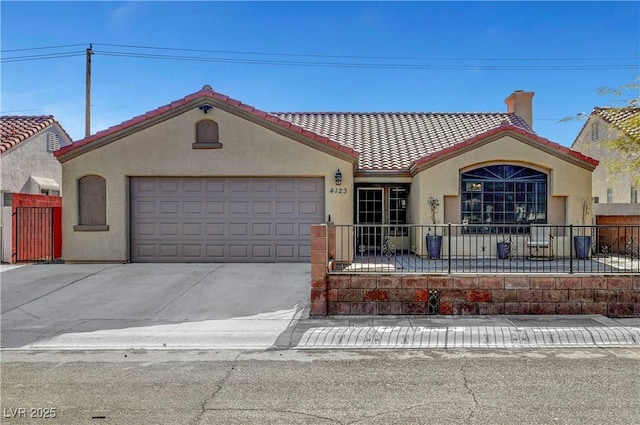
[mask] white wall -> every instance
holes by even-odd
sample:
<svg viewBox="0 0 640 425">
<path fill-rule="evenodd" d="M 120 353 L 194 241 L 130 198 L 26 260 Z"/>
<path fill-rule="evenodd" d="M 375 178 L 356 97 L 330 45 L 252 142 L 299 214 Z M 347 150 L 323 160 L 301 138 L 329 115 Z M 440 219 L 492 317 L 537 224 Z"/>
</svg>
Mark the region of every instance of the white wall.
<svg viewBox="0 0 640 425">
<path fill-rule="evenodd" d="M 49 152 L 47 148 L 47 132 L 54 132 L 58 134 L 61 146 L 68 143 L 55 126 L 51 126 L 5 152 L 0 157 L 0 190 L 8 192 L 21 193 L 40 194 L 39 188 L 29 182 L 31 176 L 53 179 L 61 186 L 62 180 L 62 166 L 54 156 L 53 152 Z"/>
</svg>

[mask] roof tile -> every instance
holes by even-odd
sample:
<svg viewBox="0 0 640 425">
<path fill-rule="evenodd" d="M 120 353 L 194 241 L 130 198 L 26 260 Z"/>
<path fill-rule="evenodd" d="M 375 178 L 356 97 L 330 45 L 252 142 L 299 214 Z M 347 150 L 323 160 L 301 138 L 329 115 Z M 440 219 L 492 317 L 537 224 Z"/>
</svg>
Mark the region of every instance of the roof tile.
<svg viewBox="0 0 640 425">
<path fill-rule="evenodd" d="M 280 118 L 318 134 L 360 153 L 359 168 L 363 170 L 408 170 L 412 162 L 426 155 L 435 153 L 452 145 L 472 138 L 491 129 L 498 129 L 504 120 L 511 126 L 522 128 L 522 133 L 533 133 L 532 129 L 518 115 L 506 113 L 340 113 L 333 112 L 315 113 L 273 113 Z"/>
<path fill-rule="evenodd" d="M 0 153 L 5 152 L 34 135 L 57 122 L 53 115 L 43 115 L 41 116 L 0 116 Z M 60 127 L 70 140 L 71 138 L 61 126 Z"/>
</svg>

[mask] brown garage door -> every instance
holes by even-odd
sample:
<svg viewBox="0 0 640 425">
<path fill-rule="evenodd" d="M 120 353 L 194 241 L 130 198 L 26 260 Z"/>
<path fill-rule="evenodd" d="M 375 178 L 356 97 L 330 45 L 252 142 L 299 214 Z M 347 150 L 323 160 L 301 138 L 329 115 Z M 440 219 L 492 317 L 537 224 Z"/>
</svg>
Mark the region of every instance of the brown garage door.
<svg viewBox="0 0 640 425">
<path fill-rule="evenodd" d="M 299 262 L 308 261 L 310 256 L 310 224 L 324 222 L 324 182 L 322 178 L 131 178 L 131 262 Z"/>
</svg>

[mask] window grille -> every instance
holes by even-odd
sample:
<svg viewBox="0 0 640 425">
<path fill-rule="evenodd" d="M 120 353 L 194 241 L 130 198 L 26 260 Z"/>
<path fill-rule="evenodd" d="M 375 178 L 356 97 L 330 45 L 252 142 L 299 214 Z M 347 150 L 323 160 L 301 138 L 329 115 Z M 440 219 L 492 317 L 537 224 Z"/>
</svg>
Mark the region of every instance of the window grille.
<svg viewBox="0 0 640 425">
<path fill-rule="evenodd" d="M 476 226 L 465 228 L 465 232 L 496 233 L 526 231 L 526 224 L 547 222 L 547 175 L 539 171 L 516 165 L 496 165 L 480 168 L 463 173 L 461 177 L 461 202 L 462 222 L 470 224 L 483 224 L 487 226 Z M 504 225 L 520 225 L 513 228 Z"/>
</svg>

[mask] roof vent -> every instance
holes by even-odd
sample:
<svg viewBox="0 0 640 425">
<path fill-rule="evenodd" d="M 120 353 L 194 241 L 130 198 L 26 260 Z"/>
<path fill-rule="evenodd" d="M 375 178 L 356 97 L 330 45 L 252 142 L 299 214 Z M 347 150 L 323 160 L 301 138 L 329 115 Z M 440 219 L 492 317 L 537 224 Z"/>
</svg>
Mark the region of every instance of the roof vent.
<svg viewBox="0 0 640 425">
<path fill-rule="evenodd" d="M 202 90 L 213 90 L 211 85 L 207 84 L 205 84 L 202 88 Z"/>
</svg>

